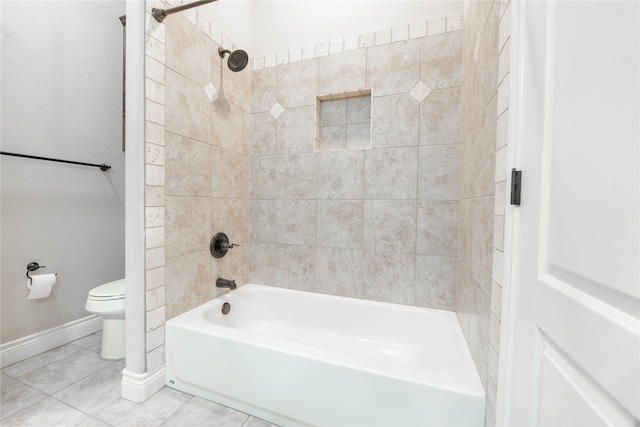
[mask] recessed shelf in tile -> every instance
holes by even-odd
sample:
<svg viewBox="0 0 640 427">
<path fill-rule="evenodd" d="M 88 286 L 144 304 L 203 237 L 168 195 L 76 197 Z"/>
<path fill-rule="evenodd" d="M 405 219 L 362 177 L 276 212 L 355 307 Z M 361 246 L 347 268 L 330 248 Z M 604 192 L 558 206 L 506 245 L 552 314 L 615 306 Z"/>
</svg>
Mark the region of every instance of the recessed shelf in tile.
<svg viewBox="0 0 640 427">
<path fill-rule="evenodd" d="M 315 151 L 335 151 L 349 149 L 362 149 L 371 148 L 371 91 L 368 89 L 318 96 L 316 102 L 316 126 Z"/>
</svg>

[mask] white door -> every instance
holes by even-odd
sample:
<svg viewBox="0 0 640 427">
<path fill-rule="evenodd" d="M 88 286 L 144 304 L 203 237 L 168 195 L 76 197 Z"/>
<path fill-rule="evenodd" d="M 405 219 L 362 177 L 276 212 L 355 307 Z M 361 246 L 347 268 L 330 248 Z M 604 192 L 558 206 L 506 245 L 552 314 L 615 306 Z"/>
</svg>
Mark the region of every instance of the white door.
<svg viewBox="0 0 640 427">
<path fill-rule="evenodd" d="M 511 258 L 507 312 L 508 322 L 501 362 L 505 366 L 500 420 L 506 425 L 640 425 L 640 376 L 639 179 L 640 9 L 638 1 L 607 1 L 511 2 L 514 14 L 512 41 L 511 104 L 514 148 L 513 165 L 522 170 L 522 205 L 511 209 Z"/>
</svg>

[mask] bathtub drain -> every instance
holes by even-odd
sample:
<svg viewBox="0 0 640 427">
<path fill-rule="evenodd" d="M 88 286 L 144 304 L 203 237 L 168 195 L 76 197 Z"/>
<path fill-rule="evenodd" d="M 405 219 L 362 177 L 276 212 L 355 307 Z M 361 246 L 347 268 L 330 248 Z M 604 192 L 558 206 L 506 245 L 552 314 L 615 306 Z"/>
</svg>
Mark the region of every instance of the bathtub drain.
<svg viewBox="0 0 640 427">
<path fill-rule="evenodd" d="M 225 302 L 222 306 L 222 310 L 223 315 L 227 315 L 229 313 L 230 309 L 231 308 L 229 303 L 227 302 Z"/>
</svg>

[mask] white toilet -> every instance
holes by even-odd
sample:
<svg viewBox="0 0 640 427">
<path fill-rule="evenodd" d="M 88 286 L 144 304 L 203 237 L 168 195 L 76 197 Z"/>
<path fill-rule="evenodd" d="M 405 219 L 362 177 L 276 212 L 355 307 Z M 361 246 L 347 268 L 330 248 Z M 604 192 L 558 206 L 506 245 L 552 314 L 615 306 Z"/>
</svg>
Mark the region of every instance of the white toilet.
<svg viewBox="0 0 640 427">
<path fill-rule="evenodd" d="M 103 317 L 103 328 L 101 357 L 105 359 L 120 359 L 125 357 L 125 279 L 121 279 L 98 286 L 90 291 L 84 308 L 89 312 Z"/>
</svg>

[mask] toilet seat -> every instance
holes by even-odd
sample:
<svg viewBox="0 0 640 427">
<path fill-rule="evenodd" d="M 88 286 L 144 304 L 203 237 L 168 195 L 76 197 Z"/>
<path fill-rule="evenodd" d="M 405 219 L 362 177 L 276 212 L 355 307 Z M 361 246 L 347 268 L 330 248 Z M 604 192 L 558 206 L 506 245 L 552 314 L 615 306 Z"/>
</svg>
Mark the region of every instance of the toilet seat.
<svg viewBox="0 0 640 427">
<path fill-rule="evenodd" d="M 94 301 L 107 301 L 125 299 L 125 279 L 120 279 L 115 281 L 104 284 L 92 289 L 89 293 L 88 298 Z"/>
<path fill-rule="evenodd" d="M 90 290 L 89 294 L 86 300 L 85 306 L 85 310 L 98 315 L 109 318 L 119 318 L 124 316 L 126 306 L 125 283 L 125 279 L 120 279 L 99 286 Z"/>
</svg>

